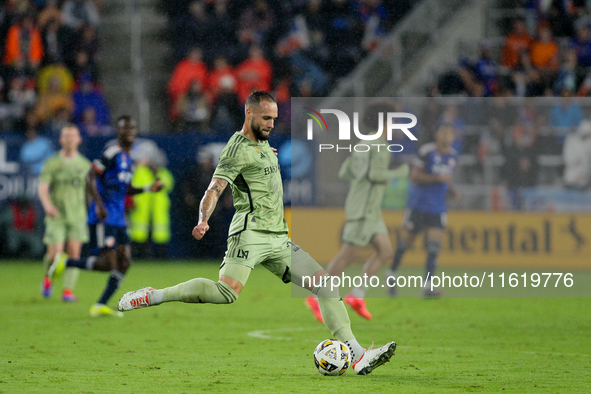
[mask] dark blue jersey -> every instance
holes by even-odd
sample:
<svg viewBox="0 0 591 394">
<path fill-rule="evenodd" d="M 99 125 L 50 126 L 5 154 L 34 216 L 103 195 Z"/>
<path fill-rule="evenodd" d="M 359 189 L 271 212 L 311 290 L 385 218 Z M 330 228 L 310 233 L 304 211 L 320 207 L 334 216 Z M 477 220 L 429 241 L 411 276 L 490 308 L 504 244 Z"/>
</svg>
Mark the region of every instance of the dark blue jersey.
<svg viewBox="0 0 591 394">
<path fill-rule="evenodd" d="M 125 200 L 130 182 L 133 174 L 134 165 L 130 156 L 122 150 L 118 143 L 107 148 L 99 159 L 94 160 L 92 164 L 94 169 L 99 175 L 96 179 L 97 188 L 107 212 L 107 218 L 104 223 L 115 226 L 125 226 Z M 96 214 L 94 200 L 89 207 L 88 220 L 88 225 L 96 224 L 99 220 Z"/>
<path fill-rule="evenodd" d="M 410 186 L 409 191 L 408 207 L 413 210 L 434 214 L 439 214 L 447 211 L 446 196 L 449 185 L 447 182 L 425 183 L 420 184 L 412 182 Z M 453 173 L 457 164 L 457 153 L 453 148 L 450 152 L 445 154 L 437 151 L 435 143 L 429 143 L 424 145 L 419 149 L 418 154 L 413 161 L 413 166 L 422 168 L 423 172 L 427 174 L 439 174 Z"/>
</svg>

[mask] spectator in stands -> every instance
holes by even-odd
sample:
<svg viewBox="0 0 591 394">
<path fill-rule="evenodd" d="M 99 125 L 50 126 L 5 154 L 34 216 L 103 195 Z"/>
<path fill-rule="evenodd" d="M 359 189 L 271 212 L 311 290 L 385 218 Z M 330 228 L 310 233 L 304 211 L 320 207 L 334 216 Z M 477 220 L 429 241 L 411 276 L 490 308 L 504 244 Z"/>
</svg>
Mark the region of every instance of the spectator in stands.
<svg viewBox="0 0 591 394">
<path fill-rule="evenodd" d="M 24 115 L 26 109 L 34 106 L 36 102 L 36 93 L 31 82 L 28 82 L 26 78 L 19 76 L 17 76 L 10 81 L 9 91 L 7 95 L 8 101 L 11 105 L 16 116 L 20 117 Z"/>
<path fill-rule="evenodd" d="M 519 18 L 514 21 L 512 31 L 505 40 L 502 51 L 502 57 L 501 64 L 506 67 L 513 68 L 517 67 L 520 63 L 522 52 L 528 52 L 533 40 L 527 29 L 527 27 L 524 19 Z"/>
<path fill-rule="evenodd" d="M 73 102 L 70 93 L 64 90 L 62 82 L 57 76 L 53 76 L 49 81 L 47 91 L 40 94 L 37 103 L 35 110 L 35 113 L 39 122 L 49 122 L 56 115 L 59 110 L 63 109 L 67 110 L 69 117 L 73 110 Z"/>
<path fill-rule="evenodd" d="M 470 64 L 465 61 L 460 64 L 457 74 L 461 83 L 459 87 L 465 93 L 472 97 L 481 97 L 484 95 L 485 89 L 484 85 L 476 76 L 473 69 Z M 442 89 L 452 89 L 453 84 Z M 452 91 L 448 93 L 453 93 L 453 89 Z"/>
<path fill-rule="evenodd" d="M 268 4 L 266 0 L 256 0 L 254 6 L 246 7 L 240 17 L 239 26 L 241 30 L 246 31 L 251 35 L 254 43 L 263 47 L 270 32 L 275 26 L 275 16 L 273 10 Z"/>
<path fill-rule="evenodd" d="M 0 239 L 4 240 L 4 244 L 1 251 L 12 256 L 33 258 L 37 258 L 43 255 L 44 251 L 44 246 L 42 242 L 42 235 L 38 232 L 41 227 L 41 217 L 34 206 L 28 198 L 21 196 L 5 205 L 0 214 Z"/>
<path fill-rule="evenodd" d="M 27 140 L 22 146 L 20 152 L 20 162 L 24 172 L 31 175 L 39 175 L 41 171 L 44 161 L 54 153 L 54 150 L 51 142 L 47 137 L 39 136 L 37 131 L 34 127 L 30 127 L 25 133 Z"/>
<path fill-rule="evenodd" d="M 216 131 L 221 132 L 226 132 L 239 129 L 239 124 L 240 120 L 243 115 L 243 108 L 240 104 L 236 92 L 235 79 L 226 77 L 220 79 L 218 94 L 217 94 L 211 120 L 211 128 Z"/>
<path fill-rule="evenodd" d="M 207 91 L 208 73 L 207 67 L 202 60 L 202 52 L 200 48 L 194 47 L 188 51 L 186 58 L 177 64 L 172 74 L 168 84 L 168 90 L 171 106 L 171 119 L 174 120 L 178 114 L 176 110 L 179 98 L 188 92 L 192 81 L 197 80 L 204 91 Z"/>
<path fill-rule="evenodd" d="M 376 48 L 381 38 L 385 36 L 389 28 L 388 12 L 382 0 L 367 0 L 355 2 L 353 4 L 358 21 L 359 19 L 363 25 L 364 32 L 362 40 L 362 46 L 365 51 L 370 51 Z"/>
<path fill-rule="evenodd" d="M 515 96 L 520 97 L 524 97 L 543 96 L 548 84 L 547 80 L 542 78 L 542 74 L 538 69 L 534 67 L 531 61 L 530 54 L 525 52 L 521 54 L 521 64 L 512 74 L 512 80 L 515 86 Z"/>
<path fill-rule="evenodd" d="M 571 131 L 566 137 L 563 148 L 564 172 L 564 183 L 566 187 L 582 190 L 588 188 L 591 184 L 591 121 L 587 120 L 583 120 L 576 131 Z"/>
<path fill-rule="evenodd" d="M 565 88 L 561 91 L 562 98 L 555 100 L 556 104 L 553 105 L 550 113 L 549 126 L 553 127 L 559 142 L 563 142 L 566 135 L 578 128 L 583 119 L 583 114 L 581 106 L 578 103 L 572 96 L 573 92 Z"/>
<path fill-rule="evenodd" d="M 320 66 L 299 51 L 290 56 L 289 61 L 293 82 L 297 87 L 302 81 L 307 81 L 311 86 L 313 96 L 323 96 L 326 92 L 329 86 L 329 78 Z"/>
<path fill-rule="evenodd" d="M 113 135 L 113 129 L 107 124 L 102 124 L 98 123 L 95 109 L 92 107 L 88 107 L 83 111 L 81 120 L 77 124 L 82 136 L 108 136 Z"/>
<path fill-rule="evenodd" d="M 213 44 L 212 40 L 213 36 L 213 30 L 210 21 L 206 12 L 205 3 L 203 0 L 198 0 L 190 3 L 189 8 L 189 12 L 182 15 L 173 21 L 172 29 L 173 35 L 175 53 L 174 54 L 177 59 L 185 55 L 189 49 L 197 45 L 201 47 L 210 59 L 210 50 L 217 50 L 217 47 L 212 49 Z"/>
<path fill-rule="evenodd" d="M 98 37 L 97 36 L 96 29 L 91 26 L 85 26 L 82 31 L 78 38 L 73 44 L 73 52 L 86 52 L 88 56 L 88 64 L 95 65 L 97 61 L 97 54 L 99 47 Z"/>
<path fill-rule="evenodd" d="M 236 70 L 236 75 L 238 79 L 238 96 L 241 103 L 245 103 L 247 98 L 252 92 L 256 90 L 271 91 L 272 71 L 271 63 L 263 57 L 263 52 L 261 48 L 257 46 L 251 46 L 249 53 L 249 58 L 247 59 L 238 66 Z"/>
<path fill-rule="evenodd" d="M 62 6 L 62 21 L 64 25 L 76 31 L 82 31 L 83 28 L 87 26 L 91 26 L 95 28 L 99 26 L 100 22 L 98 11 L 92 0 L 66 0 Z"/>
<path fill-rule="evenodd" d="M 96 123 L 100 126 L 104 126 L 110 124 L 110 113 L 108 105 L 102 93 L 94 87 L 91 76 L 86 74 L 80 79 L 78 89 L 75 90 L 73 95 L 74 109 L 73 118 L 76 123 L 82 123 L 84 111 L 88 108 L 93 108 L 96 116 Z"/>
<path fill-rule="evenodd" d="M 208 129 L 209 120 L 211 115 L 211 112 L 204 94 L 201 88 L 201 83 L 197 80 L 193 80 L 189 91 L 186 93 L 178 100 L 177 105 L 176 113 L 180 115 L 180 119 L 179 130 L 195 130 L 202 131 Z"/>
<path fill-rule="evenodd" d="M 585 70 L 580 67 L 578 61 L 576 49 L 572 48 L 565 51 L 564 60 L 557 74 L 554 84 L 554 95 L 560 95 L 564 89 L 575 93 L 585 78 L 586 74 Z"/>
<path fill-rule="evenodd" d="M 46 125 L 46 133 L 54 138 L 59 137 L 63 128 L 71 124 L 70 113 L 64 108 L 60 108 L 56 113 L 49 121 Z"/>
<path fill-rule="evenodd" d="M 25 14 L 18 22 L 9 28 L 6 39 L 4 55 L 4 65 L 24 70 L 27 74 L 32 75 L 35 73 L 43 57 L 43 48 L 41 34 L 35 25 L 34 18 L 31 14 Z"/>
<path fill-rule="evenodd" d="M 589 25 L 586 20 L 582 22 L 584 23 L 580 23 L 577 29 L 576 37 L 571 38 L 570 43 L 571 48 L 575 51 L 579 64 L 583 67 L 591 67 L 591 30 Z"/>
<path fill-rule="evenodd" d="M 81 50 L 75 53 L 73 66 L 71 67 L 75 80 L 79 84 L 83 78 L 90 78 L 91 82 L 97 85 L 99 78 L 99 72 L 96 63 L 90 61 L 88 53 L 83 50 Z"/>
<path fill-rule="evenodd" d="M 531 45 L 530 57 L 532 65 L 542 72 L 544 74 L 551 74 L 555 73 L 559 66 L 559 51 L 557 43 L 554 40 L 552 36 L 552 32 L 548 26 L 542 23 L 538 30 L 538 37 Z"/>
<path fill-rule="evenodd" d="M 48 0 L 38 16 L 37 25 L 39 29 L 43 31 L 52 21 L 61 21 L 62 15 L 58 5 L 58 0 Z"/>
<path fill-rule="evenodd" d="M 62 27 L 59 19 L 50 19 L 46 24 L 46 26 L 43 30 L 42 37 L 45 59 L 52 60 L 58 60 L 62 61 L 66 59 L 68 55 L 68 51 L 67 44 L 69 39 L 67 30 Z"/>
<path fill-rule="evenodd" d="M 325 15 L 328 27 L 325 31 L 326 34 L 325 39 L 327 44 L 330 48 L 330 61 L 326 64 L 325 69 L 330 71 L 335 77 L 340 77 L 345 75 L 354 68 L 361 58 L 361 43 L 363 32 L 361 23 L 351 9 L 348 1 L 344 0 L 332 0 L 326 4 Z"/>
<path fill-rule="evenodd" d="M 37 77 L 37 85 L 39 94 L 42 95 L 49 90 L 49 85 L 51 80 L 59 81 L 59 89 L 66 94 L 70 94 L 74 87 L 74 79 L 71 72 L 65 66 L 61 61 L 49 61 L 51 62 L 40 70 Z"/>
<path fill-rule="evenodd" d="M 480 43 L 480 57 L 474 66 L 475 77 L 481 82 L 484 88 L 483 96 L 492 96 L 497 90 L 497 81 L 498 67 L 496 62 L 492 57 L 490 44 L 487 40 Z"/>
<path fill-rule="evenodd" d="M 501 175 L 507 184 L 511 208 L 513 210 L 520 210 L 523 208 L 522 187 L 532 187 L 537 185 L 537 176 L 538 172 L 537 153 L 534 147 L 536 133 L 532 126 L 525 124 L 518 120 L 518 124 L 513 128 L 512 139 L 512 144 L 504 147 L 503 151 L 505 162 L 501 170 Z"/>
<path fill-rule="evenodd" d="M 544 13 L 543 17 L 547 20 L 554 35 L 559 37 L 568 36 L 572 36 L 574 32 L 574 7 L 572 7 L 573 1 L 552 0 L 554 1 L 536 1 L 541 6 Z"/>
<path fill-rule="evenodd" d="M 226 57 L 224 56 L 217 56 L 214 63 L 214 67 L 209 76 L 206 90 L 212 101 L 216 101 L 217 96 L 223 88 L 225 91 L 231 90 L 236 93 L 237 89 L 238 81 L 235 74 L 235 70 L 230 65 Z"/>
<path fill-rule="evenodd" d="M 215 37 L 215 52 L 224 51 L 221 52 L 237 62 L 245 58 L 239 56 L 242 54 L 236 53 L 235 46 L 236 36 L 234 30 L 234 24 L 227 10 L 227 3 L 224 1 L 216 1 L 214 5 L 214 13 L 209 17 L 210 23 L 211 37 Z"/>
</svg>

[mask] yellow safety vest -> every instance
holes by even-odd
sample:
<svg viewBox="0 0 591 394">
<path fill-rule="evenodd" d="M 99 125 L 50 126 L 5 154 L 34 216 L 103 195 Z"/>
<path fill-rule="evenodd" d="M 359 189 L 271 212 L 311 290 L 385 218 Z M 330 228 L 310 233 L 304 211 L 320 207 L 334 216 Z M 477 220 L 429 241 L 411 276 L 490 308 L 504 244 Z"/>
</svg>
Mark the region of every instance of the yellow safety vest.
<svg viewBox="0 0 591 394">
<path fill-rule="evenodd" d="M 164 167 L 158 168 L 155 175 L 148 166 L 142 165 L 138 165 L 135 170 L 132 180 L 132 186 L 136 188 L 142 188 L 152 185 L 158 177 L 165 187 L 159 192 L 147 192 L 138 194 L 133 196 L 134 206 L 129 216 L 130 222 L 130 237 L 133 242 L 143 243 L 148 241 L 150 230 L 150 224 L 152 231 L 152 241 L 159 244 L 168 243 L 170 239 L 170 201 L 169 194 L 172 190 L 174 186 L 174 178 L 170 172 Z"/>
</svg>

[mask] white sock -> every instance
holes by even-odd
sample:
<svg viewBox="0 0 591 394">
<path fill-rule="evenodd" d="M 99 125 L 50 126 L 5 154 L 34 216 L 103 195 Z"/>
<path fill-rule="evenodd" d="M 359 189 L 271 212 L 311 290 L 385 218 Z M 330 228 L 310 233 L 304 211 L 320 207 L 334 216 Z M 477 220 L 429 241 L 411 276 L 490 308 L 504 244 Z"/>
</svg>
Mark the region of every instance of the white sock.
<svg viewBox="0 0 591 394">
<path fill-rule="evenodd" d="M 366 350 L 366 349 L 361 346 L 355 338 L 348 340 L 344 342 L 348 346 L 351 353 L 352 359 L 352 363 L 354 363 L 358 361 L 362 356 Z"/>
<path fill-rule="evenodd" d="M 365 287 L 356 287 L 352 289 L 352 293 L 355 298 L 363 298 L 365 297 L 366 289 Z"/>
<path fill-rule="evenodd" d="M 158 305 L 162 303 L 163 301 L 164 290 L 162 289 L 157 289 L 149 292 L 149 297 L 150 305 Z"/>
</svg>

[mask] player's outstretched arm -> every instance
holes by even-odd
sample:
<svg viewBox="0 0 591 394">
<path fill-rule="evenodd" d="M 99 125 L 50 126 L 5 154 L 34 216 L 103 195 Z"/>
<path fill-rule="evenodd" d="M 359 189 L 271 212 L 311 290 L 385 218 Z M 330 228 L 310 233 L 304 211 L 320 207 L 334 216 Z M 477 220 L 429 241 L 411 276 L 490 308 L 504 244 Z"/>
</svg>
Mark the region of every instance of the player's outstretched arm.
<svg viewBox="0 0 591 394">
<path fill-rule="evenodd" d="M 89 171 L 86 176 L 87 192 L 90 196 L 96 203 L 96 211 L 98 219 L 102 221 L 106 219 L 107 215 L 106 209 L 104 207 L 102 199 L 98 192 L 96 182 L 96 178 L 98 173 L 94 167 L 91 167 Z"/>
<path fill-rule="evenodd" d="M 192 235 L 199 241 L 209 229 L 208 221 L 215 209 L 219 198 L 229 183 L 225 180 L 218 178 L 213 178 L 201 201 L 199 213 L 199 223 L 193 230 Z"/>
</svg>

